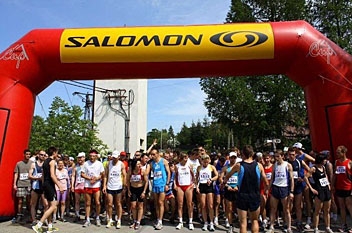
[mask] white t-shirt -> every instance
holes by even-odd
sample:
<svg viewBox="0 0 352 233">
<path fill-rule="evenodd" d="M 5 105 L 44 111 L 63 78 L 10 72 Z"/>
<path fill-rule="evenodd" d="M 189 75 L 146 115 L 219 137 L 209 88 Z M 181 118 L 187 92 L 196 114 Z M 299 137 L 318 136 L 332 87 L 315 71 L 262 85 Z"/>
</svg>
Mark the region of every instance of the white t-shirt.
<svg viewBox="0 0 352 233">
<path fill-rule="evenodd" d="M 92 177 L 99 177 L 102 172 L 104 172 L 104 168 L 102 163 L 101 162 L 97 160 L 93 163 L 89 160 L 84 163 L 83 171 L 87 176 Z M 85 187 L 90 188 L 100 188 L 101 186 L 101 179 L 97 181 L 93 184 L 90 183 L 90 180 L 86 179 L 85 182 Z"/>
</svg>

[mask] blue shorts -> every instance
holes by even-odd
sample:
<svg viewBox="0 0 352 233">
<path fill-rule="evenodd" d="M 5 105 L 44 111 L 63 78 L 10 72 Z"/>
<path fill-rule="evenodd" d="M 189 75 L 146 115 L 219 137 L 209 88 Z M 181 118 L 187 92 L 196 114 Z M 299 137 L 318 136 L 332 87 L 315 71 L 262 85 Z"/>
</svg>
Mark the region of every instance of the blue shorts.
<svg viewBox="0 0 352 233">
<path fill-rule="evenodd" d="M 289 187 L 279 187 L 274 185 L 273 184 L 272 189 L 271 195 L 275 198 L 280 200 L 286 198 L 288 195 L 289 197 Z"/>
<path fill-rule="evenodd" d="M 165 186 L 153 186 L 152 188 L 152 192 L 155 193 L 161 193 L 165 192 Z"/>
<path fill-rule="evenodd" d="M 221 190 L 220 188 L 220 184 L 215 184 L 214 187 L 214 194 L 217 195 L 223 195 L 224 194 L 224 190 Z"/>
<path fill-rule="evenodd" d="M 304 182 L 295 182 L 294 191 L 294 195 L 301 194 L 304 190 L 306 186 L 306 183 Z"/>
</svg>

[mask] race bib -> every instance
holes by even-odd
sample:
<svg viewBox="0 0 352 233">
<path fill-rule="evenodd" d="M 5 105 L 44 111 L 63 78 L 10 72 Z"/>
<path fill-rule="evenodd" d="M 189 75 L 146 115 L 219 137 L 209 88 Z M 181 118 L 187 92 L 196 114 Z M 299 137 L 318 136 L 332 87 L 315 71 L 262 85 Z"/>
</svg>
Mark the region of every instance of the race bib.
<svg viewBox="0 0 352 233">
<path fill-rule="evenodd" d="M 266 176 L 267 180 L 271 180 L 272 174 L 273 173 L 266 173 Z"/>
<path fill-rule="evenodd" d="M 154 180 L 159 179 L 163 178 L 162 177 L 162 172 L 161 171 L 158 171 L 154 172 Z"/>
<path fill-rule="evenodd" d="M 82 183 L 86 180 L 84 178 L 80 177 L 78 177 L 76 181 L 76 183 Z"/>
<path fill-rule="evenodd" d="M 346 173 L 346 167 L 344 166 L 337 166 L 336 169 L 335 174 L 342 174 Z"/>
<path fill-rule="evenodd" d="M 229 184 L 237 184 L 238 180 L 238 177 L 236 176 L 232 177 L 234 176 L 231 176 L 228 181 Z"/>
<path fill-rule="evenodd" d="M 281 172 L 277 171 L 279 172 L 275 172 L 275 177 L 278 178 L 285 178 L 286 177 L 285 172 Z"/>
<path fill-rule="evenodd" d="M 324 187 L 329 185 L 329 182 L 327 178 L 325 177 L 320 179 L 319 180 L 321 187 Z"/>
<path fill-rule="evenodd" d="M 28 178 L 28 173 L 20 173 L 19 180 L 27 180 Z"/>
<path fill-rule="evenodd" d="M 42 177 L 42 173 L 37 173 L 36 178 L 41 178 Z"/>
<path fill-rule="evenodd" d="M 298 172 L 297 171 L 293 171 L 293 177 L 294 179 L 298 179 Z"/>
<path fill-rule="evenodd" d="M 120 177 L 120 173 L 116 171 L 112 171 L 110 174 L 110 177 L 115 177 L 116 178 Z"/>
<path fill-rule="evenodd" d="M 132 175 L 130 179 L 131 182 L 137 182 L 141 181 L 141 175 Z"/>
</svg>

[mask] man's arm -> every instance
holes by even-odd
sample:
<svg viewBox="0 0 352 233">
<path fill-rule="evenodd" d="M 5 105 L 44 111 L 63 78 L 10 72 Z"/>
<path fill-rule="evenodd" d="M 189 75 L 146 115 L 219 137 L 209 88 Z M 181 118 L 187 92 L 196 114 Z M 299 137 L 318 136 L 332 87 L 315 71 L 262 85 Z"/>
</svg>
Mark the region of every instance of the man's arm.
<svg viewBox="0 0 352 233">
<path fill-rule="evenodd" d="M 167 185 L 166 186 L 168 187 L 169 182 L 170 184 L 171 174 L 170 170 L 167 160 L 163 159 L 165 160 L 163 160 L 164 164 L 167 174 Z"/>
<path fill-rule="evenodd" d="M 227 181 L 234 173 L 239 171 L 240 167 L 240 163 L 236 163 L 235 166 L 233 166 L 231 170 L 227 173 L 224 179 L 224 182 L 228 182 Z"/>
<path fill-rule="evenodd" d="M 57 188 L 58 186 L 61 193 L 63 192 L 63 188 L 60 183 L 58 179 L 57 180 L 56 171 L 55 164 L 55 160 L 51 160 L 49 164 L 50 168 L 50 176 L 52 180 L 57 186 Z"/>
<path fill-rule="evenodd" d="M 294 181 L 293 170 L 292 165 L 288 163 L 287 167 L 288 166 L 289 177 L 291 186 L 290 187 L 290 192 L 292 195 L 293 197 L 294 187 Z"/>
</svg>

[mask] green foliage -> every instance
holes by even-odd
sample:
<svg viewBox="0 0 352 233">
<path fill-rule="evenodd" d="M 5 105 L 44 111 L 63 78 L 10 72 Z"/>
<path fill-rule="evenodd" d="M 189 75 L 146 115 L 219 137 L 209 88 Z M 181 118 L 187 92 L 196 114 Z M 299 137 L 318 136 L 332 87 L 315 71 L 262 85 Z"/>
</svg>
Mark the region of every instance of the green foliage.
<svg viewBox="0 0 352 233">
<path fill-rule="evenodd" d="M 352 52 L 352 21 L 351 17 L 352 13 L 352 1 L 323 0 L 318 1 L 312 1 L 312 6 L 311 10 L 312 18 L 312 23 L 316 28 L 341 47 L 350 53 Z"/>
<path fill-rule="evenodd" d="M 55 97 L 52 103 L 47 120 L 39 116 L 34 116 L 29 147 L 33 151 L 40 149 L 46 149 L 51 146 L 55 146 L 60 149 L 60 153 L 64 153 L 73 156 L 82 151 L 87 153 L 92 147 L 98 150 L 104 150 L 108 147 L 96 136 L 97 132 L 90 121 L 82 119 L 83 111 L 79 106 L 74 106 L 70 107 L 65 101 L 58 97 Z"/>
</svg>

